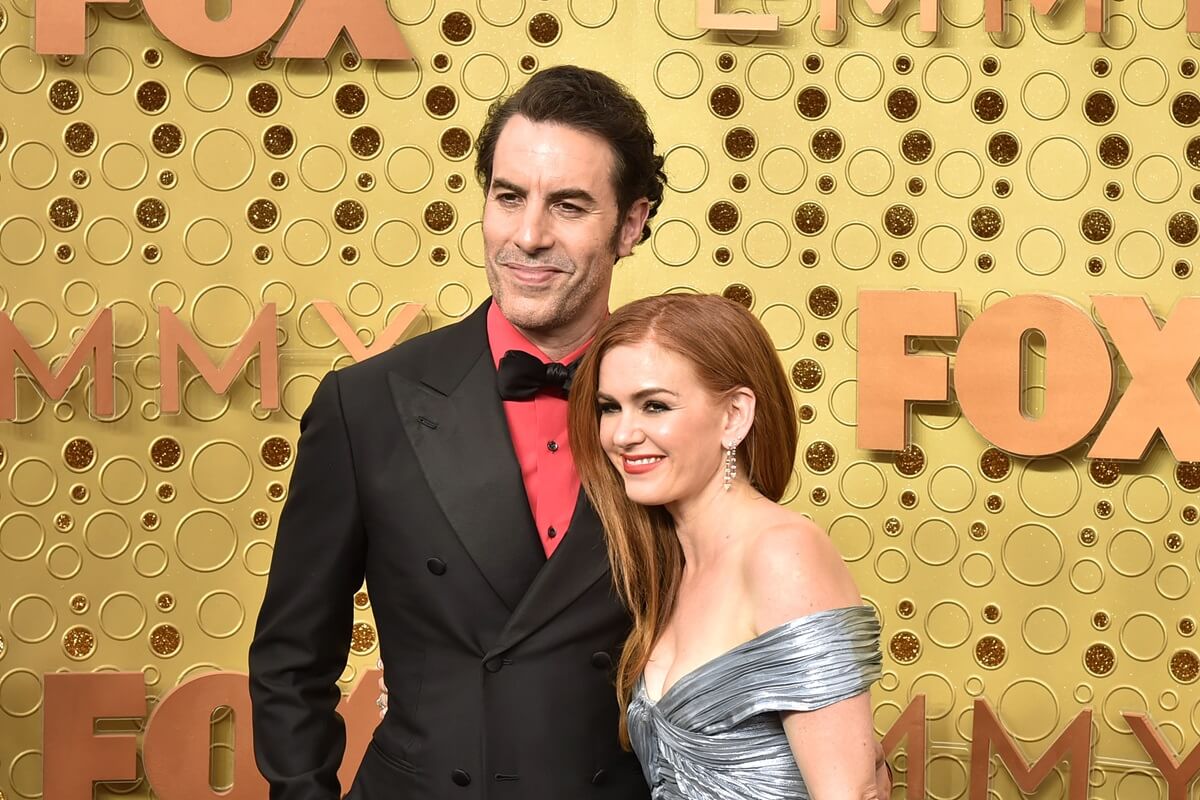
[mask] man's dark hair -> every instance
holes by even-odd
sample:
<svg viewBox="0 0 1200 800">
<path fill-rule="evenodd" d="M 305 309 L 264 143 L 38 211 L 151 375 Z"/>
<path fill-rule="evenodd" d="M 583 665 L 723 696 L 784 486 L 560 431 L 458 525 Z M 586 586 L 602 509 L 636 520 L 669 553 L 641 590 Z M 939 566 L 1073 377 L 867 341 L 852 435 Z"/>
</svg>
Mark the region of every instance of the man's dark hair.
<svg viewBox="0 0 1200 800">
<path fill-rule="evenodd" d="M 485 192 L 490 188 L 496 143 L 507 121 L 516 114 L 535 122 L 560 124 L 598 136 L 608 142 L 614 155 L 613 181 L 620 219 L 639 198 L 646 197 L 650 202 L 649 216 L 639 241 L 645 241 L 650 235 L 649 219 L 655 215 L 662 200 L 666 177 L 663 171 L 663 157 L 654 153 L 655 140 L 644 108 L 623 86 L 600 72 L 574 66 L 556 66 L 537 73 L 519 90 L 491 105 L 477 140 L 476 175 Z"/>
</svg>

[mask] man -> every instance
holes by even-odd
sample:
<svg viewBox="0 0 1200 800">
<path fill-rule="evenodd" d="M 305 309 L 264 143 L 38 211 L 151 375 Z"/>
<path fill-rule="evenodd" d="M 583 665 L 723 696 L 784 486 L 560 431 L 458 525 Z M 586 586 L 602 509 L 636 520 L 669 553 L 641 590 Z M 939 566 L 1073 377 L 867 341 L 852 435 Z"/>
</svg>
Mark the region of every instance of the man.
<svg viewBox="0 0 1200 800">
<path fill-rule="evenodd" d="M 565 432 L 569 365 L 581 354 L 607 312 L 613 265 L 648 236 L 647 221 L 662 200 L 664 178 L 643 108 L 614 81 L 592 71 L 562 66 L 539 73 L 512 97 L 493 106 L 477 141 L 477 174 L 486 193 L 483 221 L 487 277 L 493 298 L 463 321 L 402 344 L 387 353 L 324 377 L 302 422 L 298 454 L 250 658 L 256 755 L 274 800 L 335 800 L 345 735 L 335 708 L 351 632 L 353 595 L 366 576 L 391 691 L 390 710 L 376 731 L 348 796 L 357 800 L 459 798 L 559 800 L 587 797 L 645 800 L 649 793 L 635 758 L 620 748 L 611 673 L 630 620 L 613 594 L 600 524 L 579 488 Z"/>
</svg>

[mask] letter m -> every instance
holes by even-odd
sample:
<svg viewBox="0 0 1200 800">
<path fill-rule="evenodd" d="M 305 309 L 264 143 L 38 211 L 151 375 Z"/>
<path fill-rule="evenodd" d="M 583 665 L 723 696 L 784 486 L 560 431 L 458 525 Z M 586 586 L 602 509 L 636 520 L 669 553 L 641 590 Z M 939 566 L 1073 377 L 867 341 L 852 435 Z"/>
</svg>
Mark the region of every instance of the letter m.
<svg viewBox="0 0 1200 800">
<path fill-rule="evenodd" d="M 15 418 L 15 361 L 19 358 L 33 379 L 52 400 L 62 399 L 80 374 L 89 354 L 93 356 L 94 406 L 91 413 L 98 418 L 111 417 L 114 413 L 114 388 L 113 317 L 111 309 L 106 308 L 100 311 L 74 346 L 59 369 L 53 370 L 43 362 L 6 313 L 0 311 L 0 420 L 11 420 Z"/>
<path fill-rule="evenodd" d="M 1098 33 L 1103 32 L 1104 26 L 1104 0 L 1085 0 L 1086 4 L 1085 13 L 1085 28 L 1087 32 Z M 989 32 L 1000 32 L 1004 30 L 1004 0 L 985 0 L 985 29 Z M 1033 11 L 1042 15 L 1051 15 L 1065 0 L 1030 0 Z"/>
<path fill-rule="evenodd" d="M 180 408 L 179 353 L 183 352 L 199 372 L 202 379 L 218 394 L 225 393 L 247 362 L 255 348 L 259 349 L 260 375 L 261 380 L 260 401 L 264 409 L 277 409 L 279 405 L 279 390 L 276 330 L 276 311 L 274 303 L 267 303 L 238 342 L 232 354 L 219 366 L 214 363 L 198 341 L 171 310 L 160 306 L 159 311 L 159 351 L 161 375 L 161 408 L 163 413 L 178 413 Z"/>
<path fill-rule="evenodd" d="M 920 0 L 920 31 L 933 32 L 938 30 L 939 12 L 939 0 Z M 820 4 L 819 27 L 824 30 L 837 30 L 838 10 L 838 0 L 821 0 Z M 898 0 L 866 0 L 867 5 L 874 14 L 883 15 Z"/>
<path fill-rule="evenodd" d="M 1091 755 L 1090 728 L 1092 710 L 1084 708 L 1032 766 L 1028 763 L 991 708 L 983 699 L 976 699 L 974 706 L 969 800 L 988 800 L 989 764 L 993 745 L 998 756 L 1010 773 L 1021 792 L 1031 794 L 1040 786 L 1059 762 L 1066 761 L 1070 769 L 1069 787 L 1066 796 L 1072 798 L 1087 798 Z"/>
</svg>

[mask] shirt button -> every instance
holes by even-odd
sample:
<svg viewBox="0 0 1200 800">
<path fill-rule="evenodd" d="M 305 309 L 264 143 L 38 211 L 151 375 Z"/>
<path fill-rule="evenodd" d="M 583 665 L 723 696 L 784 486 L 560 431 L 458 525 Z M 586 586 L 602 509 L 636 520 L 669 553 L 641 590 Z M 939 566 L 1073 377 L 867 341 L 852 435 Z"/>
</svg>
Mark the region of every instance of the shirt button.
<svg viewBox="0 0 1200 800">
<path fill-rule="evenodd" d="M 606 773 L 604 769 L 598 769 L 592 777 L 591 782 L 594 785 L 600 785 L 604 783 L 606 777 Z"/>
<path fill-rule="evenodd" d="M 547 534 L 548 538 L 553 539 L 557 536 L 556 528 L 552 526 L 548 529 Z"/>
<path fill-rule="evenodd" d="M 465 770 L 459 769 L 454 769 L 451 774 L 452 781 L 459 786 L 465 787 L 471 783 L 471 776 Z"/>
<path fill-rule="evenodd" d="M 435 558 L 430 558 L 427 562 L 427 568 L 432 574 L 440 576 L 446 572 L 447 566 L 442 560 Z"/>
<path fill-rule="evenodd" d="M 591 655 L 591 665 L 597 669 L 606 670 L 612 666 L 612 660 L 610 655 L 604 651 L 597 651 Z"/>
<path fill-rule="evenodd" d="M 498 673 L 502 668 L 502 659 L 498 658 L 492 658 L 487 660 L 484 665 L 486 670 L 492 673 Z"/>
<path fill-rule="evenodd" d="M 559 448 L 559 444 L 555 441 L 552 440 L 547 443 L 547 448 L 551 453 L 556 452 Z"/>
</svg>

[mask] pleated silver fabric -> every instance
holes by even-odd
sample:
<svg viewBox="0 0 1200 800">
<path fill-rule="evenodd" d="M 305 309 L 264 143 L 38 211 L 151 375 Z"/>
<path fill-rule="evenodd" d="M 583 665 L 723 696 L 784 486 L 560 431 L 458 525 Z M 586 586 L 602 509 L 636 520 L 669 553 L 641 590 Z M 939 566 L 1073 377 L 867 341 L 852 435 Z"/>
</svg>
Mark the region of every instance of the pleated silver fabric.
<svg viewBox="0 0 1200 800">
<path fill-rule="evenodd" d="M 678 680 L 657 703 L 649 698 L 642 680 L 637 683 L 628 711 L 630 737 L 655 800 L 808 800 L 809 796 L 785 735 L 779 711 L 811 711 L 865 692 L 881 672 L 880 625 L 872 607 L 856 606 L 819 612 L 787 622 L 707 662 Z"/>
</svg>

